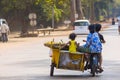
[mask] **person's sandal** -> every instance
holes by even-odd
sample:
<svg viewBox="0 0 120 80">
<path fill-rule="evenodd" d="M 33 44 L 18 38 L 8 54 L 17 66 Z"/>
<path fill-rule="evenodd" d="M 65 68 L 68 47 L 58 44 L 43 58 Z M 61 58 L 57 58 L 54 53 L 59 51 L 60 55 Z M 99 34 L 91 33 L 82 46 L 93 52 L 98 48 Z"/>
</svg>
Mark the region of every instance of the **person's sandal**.
<svg viewBox="0 0 120 80">
<path fill-rule="evenodd" d="M 99 73 L 102 73 L 104 70 L 101 68 L 99 68 Z"/>
</svg>

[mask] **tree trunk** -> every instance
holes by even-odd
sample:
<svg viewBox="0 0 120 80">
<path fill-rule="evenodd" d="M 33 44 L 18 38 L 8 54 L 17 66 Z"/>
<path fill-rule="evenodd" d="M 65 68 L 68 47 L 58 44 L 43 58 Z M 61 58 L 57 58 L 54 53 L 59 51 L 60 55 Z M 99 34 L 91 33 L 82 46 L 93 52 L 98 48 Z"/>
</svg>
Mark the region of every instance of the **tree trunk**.
<svg viewBox="0 0 120 80">
<path fill-rule="evenodd" d="M 76 11 L 78 15 L 78 19 L 83 19 L 84 18 L 82 8 L 81 4 L 81 0 L 76 0 Z"/>
<path fill-rule="evenodd" d="M 75 20 L 75 0 L 70 0 L 70 4 L 71 14 L 71 24 L 72 22 L 72 25 Z"/>
<path fill-rule="evenodd" d="M 23 12 L 25 14 L 20 14 L 22 15 L 20 16 L 25 16 L 25 17 L 21 19 L 22 26 L 21 29 L 21 36 L 23 36 L 23 37 L 28 35 L 28 29 L 29 29 L 28 25 L 29 21 L 28 18 L 28 14 L 32 11 L 30 5 L 27 5 L 27 6 L 26 10 L 22 11 L 21 13 Z"/>
<path fill-rule="evenodd" d="M 28 35 L 28 19 L 27 18 L 28 17 L 28 11 L 24 11 L 24 14 L 21 15 L 22 16 L 22 18 L 20 19 L 21 20 L 22 26 L 21 26 L 21 36 L 25 37 L 24 36 L 27 36 Z M 25 17 L 24 16 L 25 16 Z M 23 17 L 24 17 L 24 18 Z"/>
<path fill-rule="evenodd" d="M 95 19 L 94 10 L 94 0 L 89 1 L 91 2 L 90 5 L 90 19 L 91 23 L 94 23 Z"/>
</svg>

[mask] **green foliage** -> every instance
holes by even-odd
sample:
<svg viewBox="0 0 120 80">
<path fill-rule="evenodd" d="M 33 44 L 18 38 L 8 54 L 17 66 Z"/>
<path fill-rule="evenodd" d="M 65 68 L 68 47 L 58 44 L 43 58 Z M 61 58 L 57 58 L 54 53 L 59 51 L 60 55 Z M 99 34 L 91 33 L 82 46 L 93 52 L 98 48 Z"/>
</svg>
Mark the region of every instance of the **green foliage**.
<svg viewBox="0 0 120 80">
<path fill-rule="evenodd" d="M 116 5 L 119 6 L 120 6 L 120 0 L 115 0 Z"/>
<path fill-rule="evenodd" d="M 115 0 L 91 0 L 92 1 L 94 2 L 94 12 L 96 20 L 99 20 L 100 19 L 100 15 L 101 16 L 107 17 L 109 14 L 110 12 L 111 14 L 110 9 L 112 12 L 113 6 L 114 8 L 113 4 L 116 5 L 115 2 Z M 91 6 L 90 0 L 84 0 L 82 0 L 83 5 L 82 3 L 83 7 L 84 5 L 84 13 L 89 13 L 87 12 L 91 10 L 91 8 L 90 10 Z M 92 15 L 94 14 L 92 14 L 88 15 L 90 14 L 88 14 L 86 15 L 90 17 Z M 118 0 L 118 1 L 119 1 L 120 0 Z"/>
<path fill-rule="evenodd" d="M 21 26 L 23 22 L 21 21 L 24 21 L 24 19 L 29 20 L 28 18 L 28 14 L 32 12 L 35 12 L 37 14 L 37 18 L 39 22 L 37 23 L 42 23 L 42 22 L 46 24 L 46 22 L 48 26 L 49 25 L 51 24 L 52 17 L 52 13 L 53 15 L 52 11 L 54 8 L 54 16 L 55 24 L 60 23 L 58 22 L 62 22 L 67 19 L 70 19 L 70 13 L 71 15 L 70 8 L 70 0 L 0 0 L 0 16 L 3 17 L 7 18 L 8 19 L 12 19 L 14 18 L 20 22 L 21 22 L 21 24 Z M 90 8 L 91 4 L 90 1 L 94 1 L 95 5 L 94 4 L 95 9 L 94 12 L 95 10 L 95 15 L 96 19 L 100 17 L 98 16 L 108 16 L 108 9 L 111 11 L 109 12 L 110 14 L 114 6 L 115 7 L 119 7 L 120 5 L 120 0 L 81 0 L 82 6 L 83 7 L 81 7 L 84 13 L 85 17 L 90 18 L 91 15 L 90 12 L 91 9 Z M 24 24 L 28 24 L 26 23 L 28 22 L 24 23 Z M 115 3 L 114 5 L 112 4 Z"/>
<path fill-rule="evenodd" d="M 37 0 L 35 4 L 37 5 L 41 5 L 41 8 L 42 6 L 44 16 L 46 16 L 46 21 L 50 21 L 52 18 L 52 13 L 53 15 L 52 10 L 54 7 L 54 17 L 56 22 L 60 21 L 61 17 L 62 19 L 62 14 L 64 17 L 63 13 L 65 12 L 63 12 L 64 10 L 70 8 L 66 6 L 68 6 L 68 4 L 64 2 L 70 2 L 67 0 Z M 68 13 L 68 12 L 67 11 L 67 13 Z"/>
</svg>

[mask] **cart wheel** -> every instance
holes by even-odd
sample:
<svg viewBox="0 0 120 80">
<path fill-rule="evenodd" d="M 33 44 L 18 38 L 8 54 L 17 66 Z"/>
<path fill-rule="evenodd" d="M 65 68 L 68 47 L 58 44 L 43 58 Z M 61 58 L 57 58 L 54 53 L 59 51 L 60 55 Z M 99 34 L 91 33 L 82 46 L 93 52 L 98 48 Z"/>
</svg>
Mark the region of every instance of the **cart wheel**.
<svg viewBox="0 0 120 80">
<path fill-rule="evenodd" d="M 50 75 L 51 76 L 53 76 L 54 70 L 54 63 L 51 63 Z"/>
</svg>

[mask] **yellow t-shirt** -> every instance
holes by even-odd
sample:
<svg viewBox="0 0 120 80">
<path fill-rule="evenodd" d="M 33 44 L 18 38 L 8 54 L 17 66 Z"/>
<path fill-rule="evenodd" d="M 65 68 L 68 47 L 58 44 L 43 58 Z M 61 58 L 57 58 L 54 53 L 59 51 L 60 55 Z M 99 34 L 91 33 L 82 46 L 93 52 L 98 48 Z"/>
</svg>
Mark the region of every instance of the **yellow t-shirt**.
<svg viewBox="0 0 120 80">
<path fill-rule="evenodd" d="M 70 43 L 69 47 L 69 51 L 72 53 L 75 53 L 76 51 L 77 46 L 76 45 L 76 41 L 75 40 L 71 40 Z"/>
</svg>

